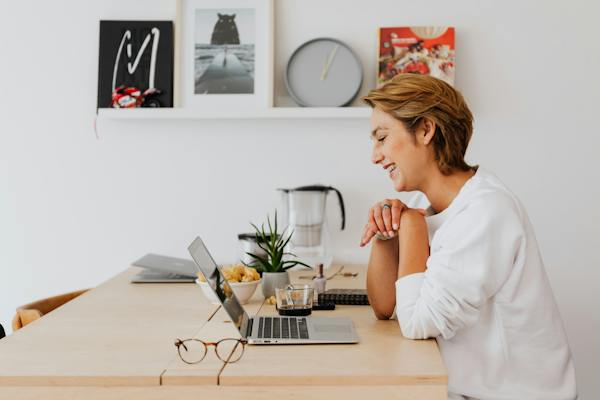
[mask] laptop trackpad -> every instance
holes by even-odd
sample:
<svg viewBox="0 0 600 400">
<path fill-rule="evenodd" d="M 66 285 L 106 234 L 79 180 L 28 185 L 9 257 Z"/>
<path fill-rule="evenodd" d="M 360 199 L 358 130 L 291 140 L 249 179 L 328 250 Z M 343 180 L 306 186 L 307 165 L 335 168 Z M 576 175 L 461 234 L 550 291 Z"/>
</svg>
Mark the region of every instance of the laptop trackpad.
<svg viewBox="0 0 600 400">
<path fill-rule="evenodd" d="M 339 317 L 312 317 L 312 327 L 315 334 L 320 334 L 329 336 L 333 334 L 334 335 L 345 335 L 353 333 L 353 326 L 352 322 L 349 318 Z"/>
<path fill-rule="evenodd" d="M 319 323 L 315 323 L 314 328 L 315 332 L 320 333 L 349 333 L 352 331 L 350 326 L 347 324 L 339 324 Z"/>
</svg>

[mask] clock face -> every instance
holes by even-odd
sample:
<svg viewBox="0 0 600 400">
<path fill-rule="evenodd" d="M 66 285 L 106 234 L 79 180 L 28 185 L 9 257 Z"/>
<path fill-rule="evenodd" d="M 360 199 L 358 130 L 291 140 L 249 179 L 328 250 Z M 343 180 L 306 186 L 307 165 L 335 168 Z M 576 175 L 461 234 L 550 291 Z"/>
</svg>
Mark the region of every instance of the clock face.
<svg viewBox="0 0 600 400">
<path fill-rule="evenodd" d="M 362 66 L 358 58 L 350 48 L 343 43 L 335 39 L 321 38 L 309 41 L 300 46 L 292 55 L 288 63 L 285 75 L 286 86 L 291 97 L 299 104 L 303 106 L 324 107 L 344 106 L 351 102 L 358 93 L 362 83 Z"/>
</svg>

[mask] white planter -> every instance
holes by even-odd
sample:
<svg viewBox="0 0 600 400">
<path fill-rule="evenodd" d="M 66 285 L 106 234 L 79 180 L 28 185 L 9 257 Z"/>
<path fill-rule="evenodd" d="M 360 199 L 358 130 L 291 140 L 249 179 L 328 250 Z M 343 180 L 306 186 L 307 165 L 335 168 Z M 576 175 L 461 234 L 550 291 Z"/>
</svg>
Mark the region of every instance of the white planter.
<svg viewBox="0 0 600 400">
<path fill-rule="evenodd" d="M 289 276 L 287 271 L 283 272 L 263 272 L 262 277 L 262 289 L 263 295 L 267 298 L 275 295 L 275 288 L 285 288 L 290 282 Z"/>
</svg>

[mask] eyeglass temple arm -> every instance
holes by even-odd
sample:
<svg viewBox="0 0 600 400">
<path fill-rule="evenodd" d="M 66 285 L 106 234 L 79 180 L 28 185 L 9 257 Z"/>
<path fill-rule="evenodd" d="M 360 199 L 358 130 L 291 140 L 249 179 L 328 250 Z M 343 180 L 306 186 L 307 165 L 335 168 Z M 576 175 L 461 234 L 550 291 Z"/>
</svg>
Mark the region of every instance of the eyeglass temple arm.
<svg viewBox="0 0 600 400">
<path fill-rule="evenodd" d="M 179 346 L 183 346 L 183 347 L 187 352 L 188 350 L 188 349 L 186 345 L 185 345 L 183 340 L 179 339 L 176 339 L 174 344 L 175 344 L 176 347 L 179 348 Z"/>
</svg>

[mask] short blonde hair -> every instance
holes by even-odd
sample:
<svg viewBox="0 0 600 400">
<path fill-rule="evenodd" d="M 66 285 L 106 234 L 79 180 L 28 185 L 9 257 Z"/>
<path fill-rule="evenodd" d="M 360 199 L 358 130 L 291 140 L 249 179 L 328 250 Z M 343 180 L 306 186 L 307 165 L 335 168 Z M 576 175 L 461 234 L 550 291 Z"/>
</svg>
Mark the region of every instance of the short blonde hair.
<svg viewBox="0 0 600 400">
<path fill-rule="evenodd" d="M 433 140 L 434 155 L 440 170 L 443 174 L 448 175 L 457 170 L 464 171 L 472 169 L 464 160 L 464 156 L 473 131 L 473 116 L 460 92 L 442 80 L 427 75 L 409 74 L 399 74 L 379 88 L 371 90 L 362 100 L 372 107 L 377 107 L 402 122 L 407 130 L 414 135 L 419 122 L 426 118 L 436 123 L 436 131 Z"/>
</svg>

